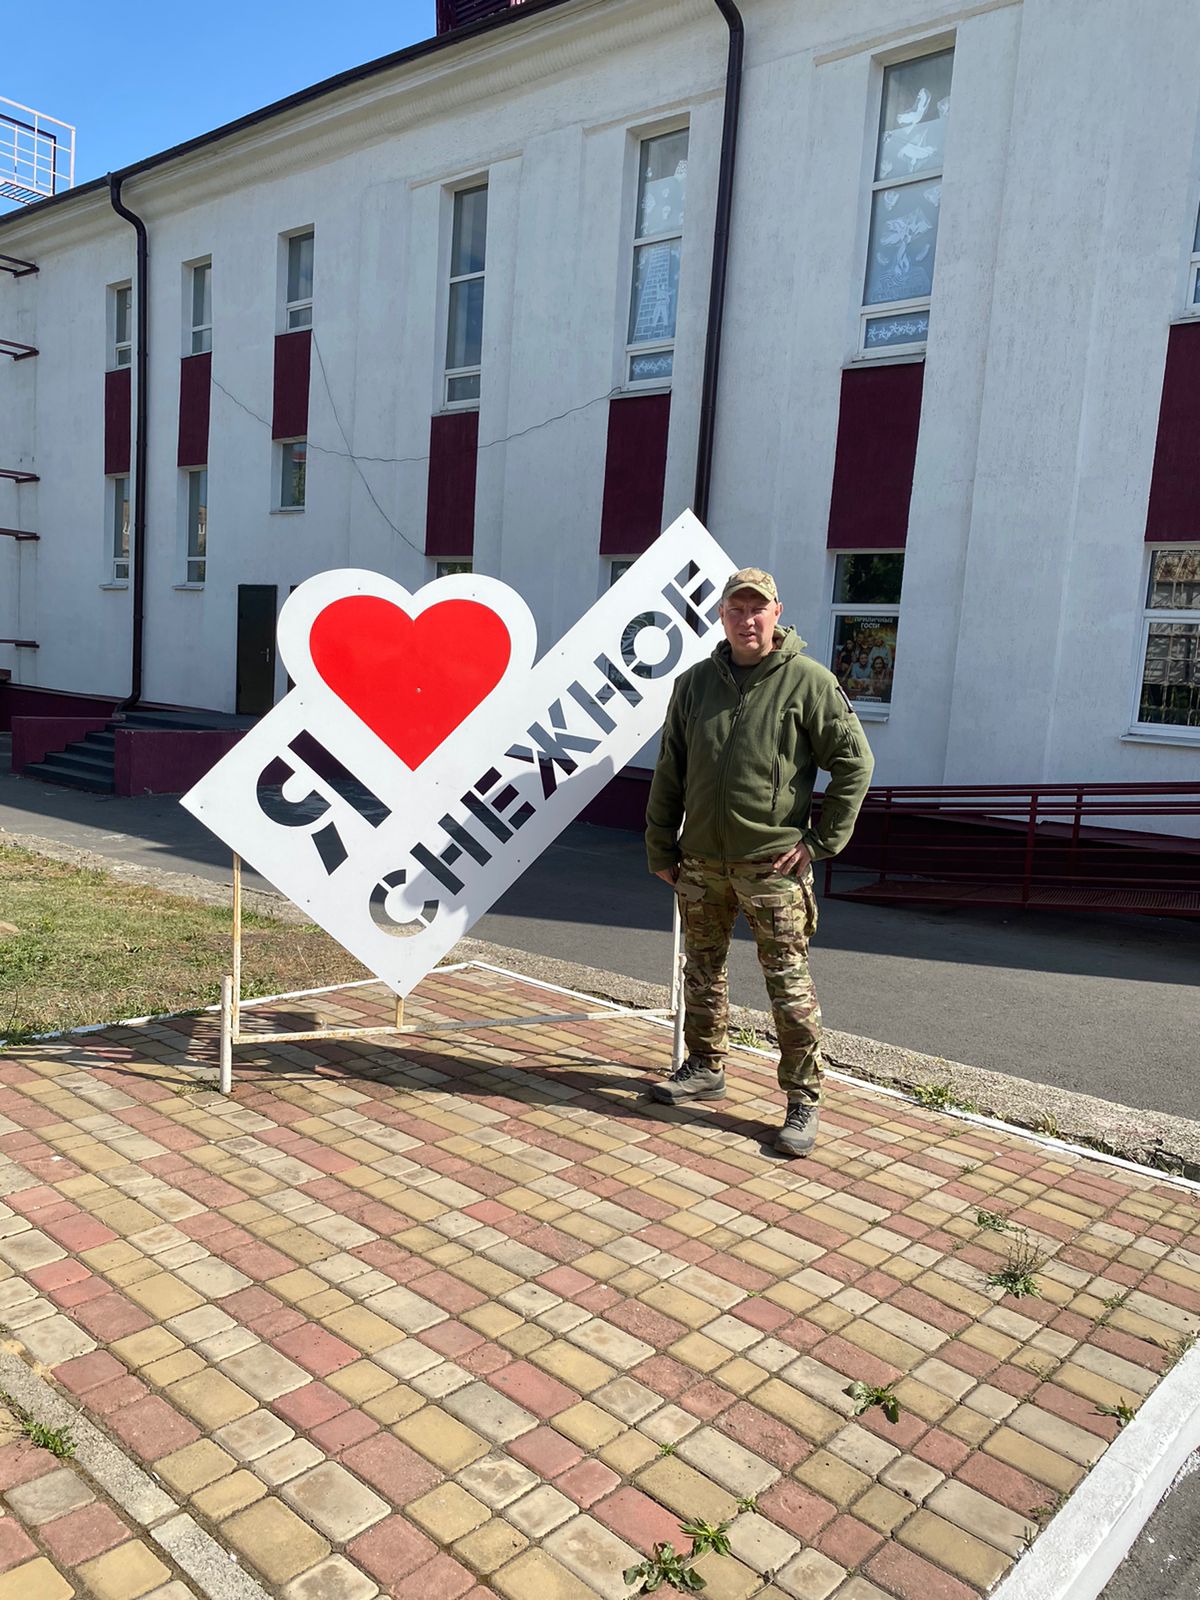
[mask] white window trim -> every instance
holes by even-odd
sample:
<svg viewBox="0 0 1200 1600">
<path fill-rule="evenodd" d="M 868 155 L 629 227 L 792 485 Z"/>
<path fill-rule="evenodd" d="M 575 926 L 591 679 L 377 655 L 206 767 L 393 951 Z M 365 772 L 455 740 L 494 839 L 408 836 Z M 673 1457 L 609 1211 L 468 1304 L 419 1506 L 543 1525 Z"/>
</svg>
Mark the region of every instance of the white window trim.
<svg viewBox="0 0 1200 1600">
<path fill-rule="evenodd" d="M 313 238 L 313 274 L 315 291 L 315 228 L 311 225 L 298 228 L 282 235 L 282 299 L 283 303 L 282 332 L 305 331 L 313 326 L 314 294 L 291 301 L 287 298 L 291 247 L 293 240 L 308 237 Z M 307 309 L 309 313 L 308 321 L 293 325 L 292 312 Z"/>
<path fill-rule="evenodd" d="M 109 344 L 107 370 L 123 370 L 131 367 L 135 327 L 134 318 L 134 299 L 132 282 L 112 284 L 109 290 L 109 305 L 108 320 Z M 117 309 L 118 297 L 123 293 L 128 293 L 129 299 L 128 338 L 122 341 L 117 338 Z M 120 359 L 123 353 L 127 359 Z"/>
<path fill-rule="evenodd" d="M 188 337 L 186 354 L 192 355 L 211 352 L 213 327 L 210 310 L 210 322 L 197 324 L 193 321 L 195 301 L 195 275 L 198 270 L 205 269 L 209 272 L 209 288 L 211 305 L 212 279 L 212 258 L 192 263 L 188 269 L 186 318 L 188 325 Z M 208 334 L 208 344 L 197 347 L 197 335 Z"/>
<path fill-rule="evenodd" d="M 866 277 L 875 194 L 884 189 L 895 189 L 933 180 L 944 181 L 944 167 L 896 182 L 889 178 L 876 179 L 874 175 L 878 161 L 885 84 L 887 68 L 955 51 L 956 39 L 950 38 L 936 44 L 923 40 L 920 48 L 881 61 L 875 90 L 874 143 L 870 156 L 867 196 L 857 341 L 855 362 L 870 361 L 895 356 L 909 356 L 926 353 L 928 338 L 870 348 L 866 343 L 867 326 L 870 321 L 912 313 L 931 312 L 932 295 L 895 302 L 881 302 L 868 306 L 860 299 L 866 289 Z"/>
<path fill-rule="evenodd" d="M 485 174 L 457 183 L 447 191 L 449 208 L 447 270 L 445 274 L 446 294 L 444 326 L 446 330 L 445 338 L 448 343 L 452 293 L 454 285 L 478 280 L 485 282 L 484 315 L 486 321 L 487 307 L 486 283 L 488 239 L 491 229 L 491 200 L 489 175 Z M 485 255 L 484 268 L 476 272 L 454 274 L 448 270 L 453 257 L 454 243 L 454 218 L 457 196 L 481 189 L 488 191 L 488 224 L 485 230 Z M 445 366 L 446 351 L 443 345 L 442 408 L 446 411 L 471 411 L 480 409 L 482 393 L 482 360 L 478 364 L 455 368 Z M 450 384 L 453 380 L 467 377 L 479 377 L 480 395 L 460 399 L 449 399 Z"/>
<path fill-rule="evenodd" d="M 205 587 L 207 573 L 207 543 L 205 556 L 192 556 L 191 549 L 190 492 L 192 478 L 201 471 L 206 475 L 206 490 L 205 509 L 207 518 L 207 466 L 182 469 L 182 545 L 183 581 L 178 587 L 192 589 Z M 197 579 L 191 575 L 192 564 L 201 564 L 204 569 L 203 575 Z"/>
<path fill-rule="evenodd" d="M 1146 723 L 1138 721 L 1151 622 L 1187 622 L 1200 627 L 1200 607 L 1185 611 L 1148 607 L 1150 577 L 1155 554 L 1165 551 L 1200 548 L 1200 536 L 1194 541 L 1171 541 L 1146 543 L 1142 577 L 1140 623 L 1137 639 L 1130 724 L 1124 738 L 1139 742 L 1167 743 L 1191 747 L 1200 745 L 1200 727 L 1189 727 L 1168 723 Z"/>
<path fill-rule="evenodd" d="M 673 361 L 671 375 L 634 379 L 629 374 L 634 355 L 652 355 L 668 352 L 674 355 L 678 332 L 671 339 L 659 342 L 629 343 L 629 328 L 632 315 L 636 256 L 639 248 L 651 244 L 678 240 L 680 245 L 680 281 L 679 300 L 682 301 L 684 227 L 643 235 L 638 232 L 640 221 L 638 202 L 640 183 L 642 145 L 650 140 L 686 131 L 688 135 L 689 179 L 692 135 L 690 118 L 682 116 L 663 125 L 630 130 L 632 141 L 632 204 L 626 203 L 628 212 L 632 212 L 633 222 L 627 255 L 628 265 L 628 291 L 625 302 L 622 339 L 623 365 L 619 387 L 630 392 L 670 392 L 675 376 Z"/>
<path fill-rule="evenodd" d="M 299 443 L 308 444 L 307 436 L 295 436 L 291 438 L 273 441 L 272 456 L 273 472 L 272 513 L 285 515 L 300 514 L 306 511 L 308 505 L 307 480 L 308 452 L 306 448 L 305 467 L 305 501 L 298 505 L 283 505 L 282 499 L 284 450 L 289 446 Z"/>
<path fill-rule="evenodd" d="M 837 628 L 837 619 L 841 616 L 876 617 L 898 623 L 903 604 L 848 603 L 840 604 L 832 599 L 837 580 L 837 562 L 840 557 L 891 555 L 906 555 L 904 548 L 882 549 L 838 549 L 828 552 L 833 557 L 829 591 L 831 598 L 824 653 L 823 666 L 832 671 L 832 657 Z M 861 702 L 851 699 L 851 704 L 860 721 L 888 722 L 893 705 L 896 661 L 893 661 L 893 700 L 886 702 Z"/>
<path fill-rule="evenodd" d="M 128 588 L 131 579 L 133 554 L 132 527 L 133 520 L 132 473 L 120 473 L 107 475 L 105 481 L 104 524 L 105 529 L 104 558 L 103 570 L 105 575 L 101 588 Z M 117 555 L 117 485 L 120 481 L 126 484 L 126 501 L 129 505 L 130 523 L 130 540 L 128 557 L 122 558 Z M 118 569 L 123 564 L 126 571 L 122 575 Z"/>
</svg>

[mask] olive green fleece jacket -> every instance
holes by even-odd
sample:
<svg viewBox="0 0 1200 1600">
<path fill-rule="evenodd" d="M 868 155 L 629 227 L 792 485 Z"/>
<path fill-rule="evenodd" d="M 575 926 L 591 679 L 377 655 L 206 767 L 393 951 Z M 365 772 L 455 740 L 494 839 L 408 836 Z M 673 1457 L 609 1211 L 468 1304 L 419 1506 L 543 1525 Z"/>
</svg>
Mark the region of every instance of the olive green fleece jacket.
<svg viewBox="0 0 1200 1600">
<path fill-rule="evenodd" d="M 738 685 L 730 669 L 730 645 L 722 640 L 712 655 L 680 676 L 672 692 L 647 808 L 646 846 L 652 873 L 674 866 L 683 854 L 724 862 L 776 857 L 803 841 L 815 860 L 834 855 L 848 842 L 875 765 L 861 724 L 832 673 L 803 653 L 804 641 L 789 627 L 775 631 L 775 648 Z M 818 768 L 829 772 L 818 829 L 811 824 L 811 802 Z"/>
</svg>

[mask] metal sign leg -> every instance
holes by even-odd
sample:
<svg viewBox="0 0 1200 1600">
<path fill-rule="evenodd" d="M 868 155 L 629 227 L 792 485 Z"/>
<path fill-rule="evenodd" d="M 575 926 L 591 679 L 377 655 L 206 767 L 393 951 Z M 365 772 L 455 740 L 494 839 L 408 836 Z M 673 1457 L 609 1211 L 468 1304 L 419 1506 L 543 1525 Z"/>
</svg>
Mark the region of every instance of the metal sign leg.
<svg viewBox="0 0 1200 1600">
<path fill-rule="evenodd" d="M 671 1004 L 674 1026 L 672 1053 L 672 1071 L 677 1070 L 684 1060 L 684 980 L 685 952 L 683 940 L 679 896 L 673 895 Z"/>
</svg>

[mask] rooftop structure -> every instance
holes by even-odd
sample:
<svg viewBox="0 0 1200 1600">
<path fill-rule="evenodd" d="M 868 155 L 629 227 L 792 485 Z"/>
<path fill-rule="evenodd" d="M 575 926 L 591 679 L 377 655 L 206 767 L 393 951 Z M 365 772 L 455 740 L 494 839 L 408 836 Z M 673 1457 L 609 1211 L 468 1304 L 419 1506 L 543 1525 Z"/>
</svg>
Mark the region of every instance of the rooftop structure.
<svg viewBox="0 0 1200 1600">
<path fill-rule="evenodd" d="M 47 198 L 74 186 L 75 130 L 73 126 L 0 95 L 0 198 L 24 205 Z"/>
</svg>

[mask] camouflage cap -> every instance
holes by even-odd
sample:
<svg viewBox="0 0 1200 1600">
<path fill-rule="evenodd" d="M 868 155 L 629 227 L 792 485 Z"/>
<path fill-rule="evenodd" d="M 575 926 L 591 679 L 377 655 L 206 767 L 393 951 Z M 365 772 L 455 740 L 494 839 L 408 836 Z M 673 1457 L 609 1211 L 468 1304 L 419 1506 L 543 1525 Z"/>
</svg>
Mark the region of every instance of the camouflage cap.
<svg viewBox="0 0 1200 1600">
<path fill-rule="evenodd" d="M 778 600 L 778 591 L 775 581 L 771 575 L 763 570 L 755 567 L 747 567 L 734 572 L 727 581 L 723 589 L 721 599 L 725 602 L 735 591 L 746 588 L 751 589 L 767 600 L 773 602 Z"/>
</svg>

